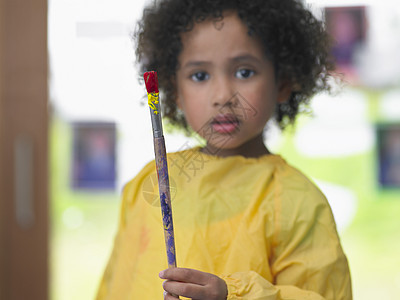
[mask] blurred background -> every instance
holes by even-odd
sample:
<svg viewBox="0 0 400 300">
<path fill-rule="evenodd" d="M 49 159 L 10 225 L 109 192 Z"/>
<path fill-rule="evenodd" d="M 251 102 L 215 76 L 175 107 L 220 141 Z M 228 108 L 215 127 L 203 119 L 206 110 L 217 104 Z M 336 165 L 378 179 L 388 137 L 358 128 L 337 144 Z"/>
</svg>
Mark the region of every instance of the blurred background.
<svg viewBox="0 0 400 300">
<path fill-rule="evenodd" d="M 44 1 L 0 0 L 0 128 L 1 132 L 0 265 L 0 299 L 80 300 L 93 299 L 112 247 L 117 226 L 121 191 L 124 184 L 138 172 L 153 156 L 151 126 L 145 101 L 146 91 L 139 78 L 135 64 L 134 45 L 131 37 L 146 0 L 52 0 Z M 311 105 L 312 113 L 300 117 L 295 128 L 281 133 L 274 124 L 269 124 L 266 133 L 266 142 L 270 148 L 312 178 L 327 196 L 333 210 L 344 249 L 349 259 L 353 283 L 354 299 L 400 299 L 400 54 L 400 8 L 395 1 L 336 1 L 311 0 L 307 3 L 319 18 L 325 18 L 329 30 L 336 42 L 332 49 L 344 81 L 333 95 L 323 94 L 314 97 Z M 177 151 L 195 143 L 179 134 L 166 133 L 167 151 Z"/>
</svg>

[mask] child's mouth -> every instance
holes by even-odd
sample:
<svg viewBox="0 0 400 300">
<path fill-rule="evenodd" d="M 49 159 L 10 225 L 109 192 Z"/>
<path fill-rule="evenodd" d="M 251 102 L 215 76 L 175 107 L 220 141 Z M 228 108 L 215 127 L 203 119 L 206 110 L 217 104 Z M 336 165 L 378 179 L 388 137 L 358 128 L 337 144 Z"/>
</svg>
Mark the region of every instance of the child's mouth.
<svg viewBox="0 0 400 300">
<path fill-rule="evenodd" d="M 239 119 L 235 116 L 231 114 L 221 115 L 223 114 L 217 116 L 212 120 L 211 125 L 214 132 L 229 134 L 239 129 Z"/>
</svg>

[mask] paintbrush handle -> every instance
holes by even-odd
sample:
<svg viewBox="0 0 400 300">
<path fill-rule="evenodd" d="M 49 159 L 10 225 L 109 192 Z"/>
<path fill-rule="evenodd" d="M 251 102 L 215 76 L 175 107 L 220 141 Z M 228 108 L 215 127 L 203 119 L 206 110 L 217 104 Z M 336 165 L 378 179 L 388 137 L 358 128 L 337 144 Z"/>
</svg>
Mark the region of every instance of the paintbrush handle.
<svg viewBox="0 0 400 300">
<path fill-rule="evenodd" d="M 159 191 L 162 215 L 164 231 L 164 235 L 169 268 L 176 267 L 176 262 L 175 245 L 173 223 L 171 204 L 170 189 L 168 171 L 166 151 L 165 143 L 163 135 L 160 137 L 154 137 L 154 146 L 156 167 L 158 179 Z"/>
</svg>

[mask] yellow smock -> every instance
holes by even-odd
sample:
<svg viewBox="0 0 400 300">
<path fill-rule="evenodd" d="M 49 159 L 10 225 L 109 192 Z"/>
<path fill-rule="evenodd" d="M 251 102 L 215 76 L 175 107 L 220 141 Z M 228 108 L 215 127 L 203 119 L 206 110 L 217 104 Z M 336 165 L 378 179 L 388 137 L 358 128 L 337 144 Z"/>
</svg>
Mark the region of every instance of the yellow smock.
<svg viewBox="0 0 400 300">
<path fill-rule="evenodd" d="M 335 299 L 352 299 L 350 276 L 347 260 L 342 250 L 330 206 L 321 191 L 301 173 L 276 155 L 266 155 L 259 158 L 245 158 L 240 156 L 222 157 L 206 155 L 195 148 L 168 155 L 177 261 L 178 267 L 192 268 L 217 275 L 226 281 L 228 288 L 228 299 Z M 97 300 L 111 300 L 163 299 L 162 281 L 158 276 L 159 272 L 167 267 L 161 212 L 159 201 L 155 163 L 151 162 L 131 181 L 124 188 L 119 227 L 112 253 L 98 291 Z"/>
</svg>

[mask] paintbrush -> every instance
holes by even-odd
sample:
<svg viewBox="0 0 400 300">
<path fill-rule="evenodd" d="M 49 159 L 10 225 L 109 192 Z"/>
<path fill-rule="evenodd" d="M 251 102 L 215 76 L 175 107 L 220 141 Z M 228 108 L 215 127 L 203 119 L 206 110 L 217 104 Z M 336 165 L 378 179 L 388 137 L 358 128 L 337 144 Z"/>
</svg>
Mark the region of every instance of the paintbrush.
<svg viewBox="0 0 400 300">
<path fill-rule="evenodd" d="M 162 215 L 164 230 L 164 234 L 168 263 L 168 268 L 176 267 L 176 261 L 175 246 L 172 214 L 171 203 L 170 190 L 166 151 L 165 142 L 163 132 L 159 99 L 159 95 L 157 73 L 153 71 L 143 73 L 148 96 L 148 102 L 150 110 L 153 134 L 154 147 L 156 167 L 158 179 L 159 191 Z"/>
</svg>

